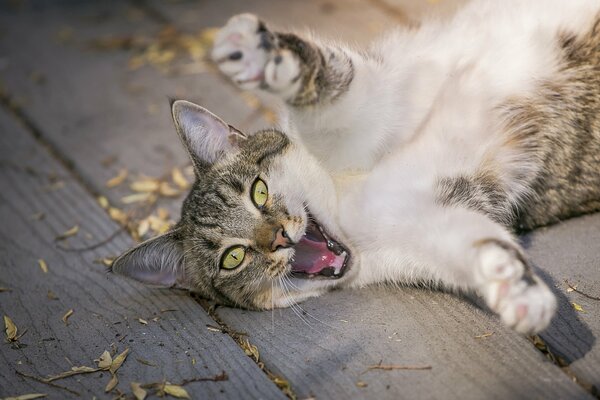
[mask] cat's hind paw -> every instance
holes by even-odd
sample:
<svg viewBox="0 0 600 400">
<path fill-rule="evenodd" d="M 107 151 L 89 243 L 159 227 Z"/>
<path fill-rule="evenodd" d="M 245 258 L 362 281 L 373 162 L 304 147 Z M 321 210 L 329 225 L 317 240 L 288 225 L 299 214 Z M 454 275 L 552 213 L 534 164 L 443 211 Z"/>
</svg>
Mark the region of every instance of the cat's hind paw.
<svg viewBox="0 0 600 400">
<path fill-rule="evenodd" d="M 517 331 L 528 334 L 533 334 L 539 332 L 548 326 L 556 310 L 557 304 L 555 296 L 541 279 L 534 274 L 517 246 L 503 241 L 491 239 L 480 242 L 476 245 L 479 265 L 477 280 L 479 281 L 480 292 L 483 296 L 488 306 L 495 312 L 499 314 L 503 322 Z"/>
</svg>

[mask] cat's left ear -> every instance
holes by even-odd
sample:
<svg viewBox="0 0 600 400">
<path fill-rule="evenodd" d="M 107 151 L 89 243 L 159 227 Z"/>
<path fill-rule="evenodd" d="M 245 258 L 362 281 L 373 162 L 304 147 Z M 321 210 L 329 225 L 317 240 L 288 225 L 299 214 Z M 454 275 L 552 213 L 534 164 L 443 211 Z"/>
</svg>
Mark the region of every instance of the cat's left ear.
<svg viewBox="0 0 600 400">
<path fill-rule="evenodd" d="M 184 100 L 177 100 L 171 103 L 173 119 L 178 133 L 191 157 L 195 167 L 198 172 L 207 166 L 211 165 L 220 157 L 224 154 L 237 148 L 241 142 L 247 139 L 245 135 L 233 127 L 229 125 L 206 109 L 195 104 Z"/>
<path fill-rule="evenodd" d="M 182 244 L 178 237 L 179 231 L 176 229 L 172 231 L 148 240 L 125 252 L 114 261 L 111 267 L 111 271 L 118 274 L 126 276 L 147 284 L 165 287 L 170 287 L 177 286 L 185 288 L 189 288 L 188 279 L 186 279 Z"/>
</svg>

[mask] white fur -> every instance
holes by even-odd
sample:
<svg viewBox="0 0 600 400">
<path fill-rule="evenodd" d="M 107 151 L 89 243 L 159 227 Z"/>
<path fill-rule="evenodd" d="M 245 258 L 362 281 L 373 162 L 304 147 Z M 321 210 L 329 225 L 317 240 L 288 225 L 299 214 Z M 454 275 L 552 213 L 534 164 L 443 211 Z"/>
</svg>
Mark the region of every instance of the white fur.
<svg viewBox="0 0 600 400">
<path fill-rule="evenodd" d="M 498 246 L 475 246 L 479 240 L 494 239 L 518 245 L 506 229 L 482 214 L 459 208 L 444 208 L 436 204 L 434 189 L 437 177 L 472 173 L 485 161 L 493 160 L 510 196 L 515 200 L 527 195 L 526 185 L 512 178 L 520 171 L 535 172 L 537 166 L 512 150 L 500 147 L 506 136 L 495 108 L 511 97 L 530 94 L 540 81 L 550 79 L 558 72 L 557 34 L 562 31 L 580 33 L 589 30 L 600 9 L 598 0 L 481 1 L 471 2 L 449 21 L 428 21 L 418 30 L 397 30 L 374 44 L 365 54 L 345 48 L 352 61 L 356 72 L 349 91 L 333 102 L 313 107 L 289 108 L 284 131 L 301 141 L 311 156 L 300 145 L 288 152 L 283 179 L 294 182 L 303 190 L 310 209 L 327 229 L 353 249 L 353 267 L 341 283 L 350 286 L 360 286 L 385 281 L 406 283 L 427 282 L 454 289 L 477 290 L 506 323 L 523 332 L 537 332 L 547 326 L 556 307 L 555 298 L 543 283 L 528 287 L 522 279 L 524 267 L 513 254 Z M 333 283 L 299 282 L 303 299 L 309 292 L 317 295 Z M 292 76 L 284 68 L 292 68 L 285 62 L 278 76 Z M 277 91 L 284 91 L 282 83 L 278 81 Z M 507 275 L 494 273 L 498 268 Z"/>
</svg>

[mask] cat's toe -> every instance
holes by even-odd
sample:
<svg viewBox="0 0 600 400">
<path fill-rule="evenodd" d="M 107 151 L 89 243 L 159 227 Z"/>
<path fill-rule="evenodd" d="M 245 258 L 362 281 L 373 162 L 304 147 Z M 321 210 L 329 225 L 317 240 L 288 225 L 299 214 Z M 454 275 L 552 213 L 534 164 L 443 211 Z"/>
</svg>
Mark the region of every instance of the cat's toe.
<svg viewBox="0 0 600 400">
<path fill-rule="evenodd" d="M 479 267 L 477 279 L 480 283 L 480 291 L 489 307 L 494 311 L 499 314 L 504 323 L 520 332 L 530 334 L 538 332 L 547 327 L 556 309 L 556 299 L 550 290 L 531 270 L 518 247 L 510 243 L 493 240 L 489 240 L 478 245 L 478 253 Z"/>
<path fill-rule="evenodd" d="M 503 322 L 517 331 L 526 334 L 533 334 L 541 331 L 548 326 L 556 310 L 556 298 L 546 285 L 540 281 L 531 285 L 527 285 L 524 289 L 506 297 L 500 302 L 498 312 Z"/>
<path fill-rule="evenodd" d="M 299 80 L 301 69 L 299 59 L 290 50 L 282 49 L 267 64 L 265 70 L 265 84 L 269 90 L 276 92 L 286 98 L 286 94 L 288 91 L 290 96 L 294 94 L 297 88 L 295 87 Z"/>
<path fill-rule="evenodd" d="M 217 33 L 211 55 L 212 59 L 223 73 L 228 76 L 243 89 L 252 89 L 257 87 L 263 82 L 265 66 L 269 59 L 272 48 L 271 34 L 266 30 L 260 20 L 254 14 L 240 14 L 231 18 Z"/>
</svg>

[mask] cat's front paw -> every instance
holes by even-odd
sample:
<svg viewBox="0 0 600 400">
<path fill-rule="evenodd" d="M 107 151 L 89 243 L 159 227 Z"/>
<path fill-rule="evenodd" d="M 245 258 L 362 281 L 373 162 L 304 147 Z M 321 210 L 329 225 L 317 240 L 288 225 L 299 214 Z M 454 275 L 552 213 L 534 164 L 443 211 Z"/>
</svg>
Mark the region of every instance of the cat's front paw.
<svg viewBox="0 0 600 400">
<path fill-rule="evenodd" d="M 518 247 L 510 243 L 491 239 L 478 243 L 476 247 L 479 268 L 477 279 L 480 283 L 480 291 L 489 307 L 494 311 L 499 314 L 503 322 L 517 331 L 528 334 L 533 334 L 539 332 L 548 326 L 556 310 L 557 304 L 555 296 L 546 285 L 531 270 Z"/>
<path fill-rule="evenodd" d="M 276 35 L 269 31 L 256 15 L 250 14 L 240 14 L 231 18 L 224 27 L 220 29 L 215 38 L 215 42 L 211 55 L 212 59 L 221 71 L 243 89 L 251 89 L 262 88 L 280 94 L 285 98 L 292 96 L 301 70 L 299 58 L 291 50 L 278 48 Z"/>
<path fill-rule="evenodd" d="M 253 89 L 259 87 L 264 79 L 265 66 L 270 59 L 273 48 L 273 35 L 267 30 L 262 22 L 255 15 L 246 13 L 233 16 L 217 33 L 211 55 L 212 59 L 223 73 L 229 77 L 243 89 Z"/>
</svg>

